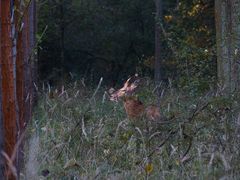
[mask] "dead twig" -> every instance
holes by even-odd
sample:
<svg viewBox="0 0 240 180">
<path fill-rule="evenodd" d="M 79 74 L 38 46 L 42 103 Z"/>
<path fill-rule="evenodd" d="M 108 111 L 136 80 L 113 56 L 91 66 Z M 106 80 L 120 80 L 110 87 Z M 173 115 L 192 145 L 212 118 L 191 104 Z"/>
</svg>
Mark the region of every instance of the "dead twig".
<svg viewBox="0 0 240 180">
<path fill-rule="evenodd" d="M 2 151 L 1 152 L 1 153 L 6 160 L 6 163 L 8 167 L 6 173 L 7 178 L 10 174 L 11 172 L 16 179 L 17 179 L 18 175 L 17 174 L 17 169 L 14 164 L 15 158 L 16 160 L 17 153 L 22 142 L 25 135 L 25 131 L 24 131 L 19 138 L 17 142 L 14 147 L 13 151 L 11 155 L 11 157 L 9 157 L 9 156 L 6 152 Z"/>
<path fill-rule="evenodd" d="M 179 128 L 175 129 L 177 130 L 171 130 L 166 138 L 152 151 L 148 156 L 149 159 L 158 149 L 159 151 L 159 147 L 160 148 L 169 140 L 171 136 L 177 132 Z"/>
</svg>

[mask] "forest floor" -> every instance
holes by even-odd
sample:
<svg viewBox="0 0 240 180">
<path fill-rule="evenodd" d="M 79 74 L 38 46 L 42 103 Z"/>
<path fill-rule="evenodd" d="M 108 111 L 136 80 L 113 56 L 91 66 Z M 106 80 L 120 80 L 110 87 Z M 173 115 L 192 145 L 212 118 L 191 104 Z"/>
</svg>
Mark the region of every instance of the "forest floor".
<svg viewBox="0 0 240 180">
<path fill-rule="evenodd" d="M 121 102 L 117 103 L 110 102 L 105 89 L 100 87 L 91 90 L 82 83 L 73 83 L 57 91 L 46 88 L 39 91 L 39 99 L 31 124 L 28 128 L 28 133 L 31 137 L 26 146 L 25 169 L 22 174 L 22 179 L 63 179 L 238 179 L 240 167 L 240 120 L 239 93 L 224 96 L 220 90 L 213 91 L 200 95 L 195 95 L 168 87 L 163 88 L 160 107 L 162 117 L 160 121 L 148 123 L 148 128 L 145 124 L 147 120 L 143 118 L 134 123 L 128 119 Z M 154 93 L 154 87 L 150 82 L 137 96 L 146 104 L 156 103 L 156 97 Z"/>
</svg>

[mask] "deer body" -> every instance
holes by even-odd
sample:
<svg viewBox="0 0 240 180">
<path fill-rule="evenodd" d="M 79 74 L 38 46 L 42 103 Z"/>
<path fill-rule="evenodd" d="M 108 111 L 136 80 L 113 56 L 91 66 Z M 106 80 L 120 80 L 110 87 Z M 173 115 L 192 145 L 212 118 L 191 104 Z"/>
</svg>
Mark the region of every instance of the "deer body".
<svg viewBox="0 0 240 180">
<path fill-rule="evenodd" d="M 150 105 L 146 107 L 144 105 L 141 101 L 133 99 L 135 98 L 133 97 L 129 98 L 126 98 L 124 101 L 124 107 L 126 112 L 129 119 L 138 119 L 143 117 L 144 116 L 149 120 L 158 120 L 160 118 L 160 114 L 159 109 L 158 107 L 154 105 Z"/>
<path fill-rule="evenodd" d="M 145 108 L 142 102 L 138 100 L 134 99 L 134 97 L 128 97 L 123 100 L 125 110 L 129 119 L 136 119 L 141 118 L 144 114 Z"/>
</svg>

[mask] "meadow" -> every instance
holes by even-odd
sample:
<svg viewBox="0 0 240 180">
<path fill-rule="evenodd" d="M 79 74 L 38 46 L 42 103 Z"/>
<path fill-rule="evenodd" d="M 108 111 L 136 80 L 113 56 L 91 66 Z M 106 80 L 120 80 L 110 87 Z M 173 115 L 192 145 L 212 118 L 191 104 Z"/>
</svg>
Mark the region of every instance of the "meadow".
<svg viewBox="0 0 240 180">
<path fill-rule="evenodd" d="M 26 152 L 25 158 L 26 164 L 25 171 L 22 175 L 23 179 L 30 176 L 29 172 L 41 179 L 238 179 L 240 151 L 240 123 L 239 104 L 240 96 L 238 92 L 230 95 L 225 95 L 222 89 L 214 90 L 198 95 L 186 90 L 181 90 L 173 87 L 170 83 L 160 86 L 161 92 L 160 105 L 161 117 L 159 121 L 150 121 L 144 118 L 133 121 L 128 119 L 121 101 L 116 103 L 109 101 L 108 89 L 101 86 L 101 81 L 96 88 L 91 88 L 85 85 L 84 80 L 63 86 L 57 90 L 44 85 L 36 91 L 39 96 L 38 103 L 35 108 L 33 118 L 27 130 L 29 140 L 25 146 Z M 136 95 L 145 105 L 157 103 L 156 89 L 150 79 Z"/>
</svg>

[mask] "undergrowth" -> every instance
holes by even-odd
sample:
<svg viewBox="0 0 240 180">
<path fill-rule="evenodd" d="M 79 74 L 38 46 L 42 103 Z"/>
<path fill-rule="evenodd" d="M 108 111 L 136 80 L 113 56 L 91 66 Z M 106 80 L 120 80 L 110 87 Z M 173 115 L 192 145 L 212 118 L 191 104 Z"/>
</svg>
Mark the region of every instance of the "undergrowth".
<svg viewBox="0 0 240 180">
<path fill-rule="evenodd" d="M 220 90 L 209 92 L 201 96 L 193 96 L 170 87 L 162 88 L 160 107 L 162 116 L 159 122 L 149 122 L 144 118 L 133 122 L 127 118 L 122 103 L 113 103 L 108 100 L 108 96 L 104 88 L 91 89 L 80 83 L 74 83 L 57 91 L 47 88 L 39 91 L 39 101 L 34 113 L 32 124 L 29 128 L 30 135 L 33 131 L 39 136 L 40 146 L 37 158 L 39 164 L 38 175 L 49 179 L 213 179 L 226 178 L 237 179 L 240 168 L 240 124 L 239 103 L 240 97 L 238 93 L 224 96 Z M 138 93 L 139 98 L 146 104 L 157 103 L 153 85 L 149 84 Z"/>
</svg>

